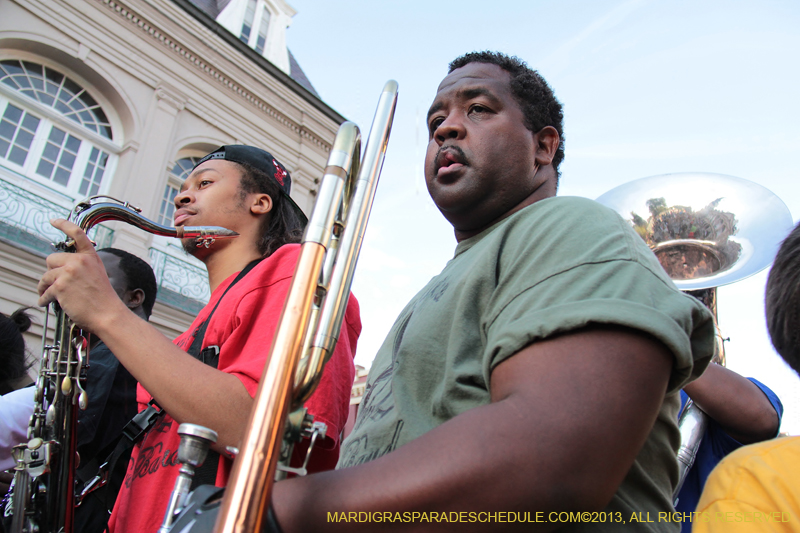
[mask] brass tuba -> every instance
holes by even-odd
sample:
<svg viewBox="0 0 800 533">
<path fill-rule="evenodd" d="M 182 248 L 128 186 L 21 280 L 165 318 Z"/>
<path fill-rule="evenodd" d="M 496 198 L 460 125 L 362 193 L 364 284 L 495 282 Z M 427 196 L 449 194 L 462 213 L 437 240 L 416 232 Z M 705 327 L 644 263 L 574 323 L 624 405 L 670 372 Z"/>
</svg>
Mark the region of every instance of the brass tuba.
<svg viewBox="0 0 800 533">
<path fill-rule="evenodd" d="M 84 388 L 88 361 L 89 334 L 74 324 L 56 302 L 54 305 L 55 329 L 53 344 L 47 344 L 47 336 L 50 305 L 47 309 L 43 337 L 42 358 L 34 395 L 34 409 L 28 429 L 28 442 L 14 447 L 12 454 L 16 462 L 11 507 L 13 514 L 11 533 L 72 533 L 75 502 L 75 471 L 77 467 L 77 425 L 78 409 L 86 409 L 88 401 Z M 179 238 L 196 238 L 199 246 L 207 246 L 216 238 L 228 238 L 238 236 L 235 232 L 219 227 L 170 227 L 157 224 L 140 215 L 138 209 L 112 198 L 110 202 L 96 202 L 100 197 L 92 197 L 77 204 L 68 217 L 86 232 L 100 222 L 113 220 L 125 222 L 153 234 Z M 70 240 L 53 245 L 60 252 L 75 252 L 74 241 Z"/>
<path fill-rule="evenodd" d="M 679 289 L 701 300 L 713 312 L 717 336 L 714 362 L 725 366 L 724 343 L 717 324 L 717 287 L 736 282 L 758 273 L 771 263 L 783 239 L 793 227 L 791 215 L 785 204 L 769 190 L 751 181 L 726 175 L 706 173 L 676 173 L 638 179 L 615 188 L 600 196 L 596 201 L 613 209 L 628 221 L 654 252 L 663 268 Z M 707 416 L 690 399 L 679 417 L 681 443 L 678 451 L 679 479 L 673 497 L 677 496 L 693 463 L 707 424 Z"/>
</svg>

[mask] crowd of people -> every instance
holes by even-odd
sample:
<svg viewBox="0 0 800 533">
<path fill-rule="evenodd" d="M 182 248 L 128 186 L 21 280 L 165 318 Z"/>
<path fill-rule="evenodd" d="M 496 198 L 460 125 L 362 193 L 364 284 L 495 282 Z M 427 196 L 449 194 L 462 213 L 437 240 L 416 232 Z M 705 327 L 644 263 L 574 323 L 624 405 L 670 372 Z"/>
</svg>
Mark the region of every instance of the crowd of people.
<svg viewBox="0 0 800 533">
<path fill-rule="evenodd" d="M 635 520 L 642 516 L 692 516 L 693 511 L 796 512 L 796 438 L 777 438 L 783 407 L 768 386 L 710 363 L 716 346 L 713 314 L 697 299 L 677 289 L 645 242 L 616 213 L 588 199 L 557 196 L 561 163 L 565 156 L 562 106 L 545 80 L 519 59 L 494 52 L 475 52 L 454 59 L 429 108 L 425 178 L 430 196 L 454 230 L 457 243 L 452 260 L 403 309 L 374 359 L 354 430 L 342 443 L 354 373 L 353 358 L 361 328 L 358 302 L 351 294 L 338 344 L 306 408 L 329 428 L 323 443 L 316 445 L 308 475 L 280 481 L 274 487 L 268 522 L 271 529 L 288 532 L 380 529 L 385 523 L 330 520 L 337 512 L 398 517 L 393 530 L 429 530 L 435 526 L 412 518 L 423 513 L 466 516 L 464 520 L 437 522 L 436 530 L 498 530 L 519 525 L 469 519 L 476 513 L 597 513 L 604 523 L 525 521 L 530 530 L 675 531 L 731 525 L 693 520 Z M 240 235 L 208 245 L 187 238 L 183 248 L 206 265 L 211 297 L 187 331 L 171 342 L 147 321 L 156 298 L 156 283 L 146 262 L 118 249 L 96 250 L 79 227 L 63 219 L 52 223 L 75 242 L 76 253 L 51 254 L 38 288 L 38 306 L 58 302 L 71 319 L 99 340 L 91 349 L 87 389 L 92 407 L 79 420 L 80 481 L 89 480 L 107 455 L 114 456 L 116 481 L 76 518 L 88 520 L 76 531 L 134 532 L 159 530 L 178 471 L 178 424 L 189 422 L 212 428 L 219 435 L 205 473 L 215 486 L 225 487 L 232 463 L 227 449 L 239 445 L 298 256 L 306 216 L 290 197 L 291 177 L 282 164 L 262 148 L 226 144 L 199 160 L 175 198 L 175 226 L 222 226 Z M 796 228 L 781 248 L 769 279 L 766 313 L 775 349 L 800 373 L 797 308 L 800 291 L 800 228 Z M 23 441 L 34 400 L 31 386 L 14 392 L 26 375 L 24 346 L 16 340 L 4 360 L 0 425 L 20 421 L 8 444 L 0 431 L 0 469 L 13 467 L 8 447 Z M 688 397 L 711 417 L 694 466 L 676 501 L 678 415 Z M 140 439 L 119 438 L 124 422 L 150 406 L 158 413 Z M 8 337 L 18 339 L 30 323 L 16 315 Z"/>
</svg>

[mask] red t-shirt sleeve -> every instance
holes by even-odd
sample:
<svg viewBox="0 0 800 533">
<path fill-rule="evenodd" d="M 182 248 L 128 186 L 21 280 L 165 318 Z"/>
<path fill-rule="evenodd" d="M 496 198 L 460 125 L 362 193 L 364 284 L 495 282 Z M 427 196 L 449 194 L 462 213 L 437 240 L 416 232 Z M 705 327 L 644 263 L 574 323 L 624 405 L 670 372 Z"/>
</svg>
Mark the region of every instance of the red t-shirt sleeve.
<svg viewBox="0 0 800 533">
<path fill-rule="evenodd" d="M 333 354 L 325 367 L 319 385 L 305 405 L 315 417 L 315 421 L 325 422 L 328 426 L 327 437 L 333 440 L 333 444 L 338 444 L 340 433 L 346 423 L 349 412 L 349 401 L 355 374 L 354 359 L 357 341 L 361 328 L 358 302 L 351 293 L 341 332 Z"/>
<path fill-rule="evenodd" d="M 231 309 L 231 313 L 235 313 L 232 319 L 224 327 L 231 330 L 223 333 L 225 339 L 220 345 L 218 369 L 236 376 L 243 384 L 250 395 L 255 396 L 271 346 L 275 330 L 279 321 L 283 304 L 291 282 L 289 277 L 252 290 L 242 297 L 235 310 Z"/>
<path fill-rule="evenodd" d="M 290 286 L 297 255 L 291 247 L 284 247 L 274 255 L 267 271 L 261 273 L 260 282 L 237 301 L 236 308 L 223 310 L 224 298 L 215 315 L 226 316 L 234 315 L 233 320 L 229 320 L 217 330 L 221 339 L 225 339 L 220 346 L 219 369 L 235 376 L 241 381 L 251 396 L 255 396 L 279 320 L 283 305 Z M 354 358 L 361 327 L 359 303 L 351 293 L 342 325 L 342 329 L 334 352 L 324 369 L 319 385 L 305 405 L 316 421 L 325 423 L 327 427 L 327 436 L 324 442 L 317 442 L 308 467 L 311 472 L 334 468 L 338 459 L 340 434 L 346 424 L 349 411 L 349 400 L 355 373 Z M 304 453 L 305 446 L 301 443 L 296 448 Z M 216 342 L 206 342 L 205 345 L 212 345 Z"/>
<path fill-rule="evenodd" d="M 311 473 L 334 469 L 338 461 L 340 445 L 340 436 L 345 426 L 349 413 L 349 402 L 355 374 L 354 359 L 357 343 L 361 328 L 359 303 L 351 293 L 339 338 L 333 354 L 325 367 L 319 385 L 305 405 L 316 421 L 325 423 L 327 427 L 326 440 L 316 443 L 308 465 L 308 471 Z M 297 467 L 302 462 L 308 442 L 305 441 L 297 445 L 292 464 Z"/>
</svg>

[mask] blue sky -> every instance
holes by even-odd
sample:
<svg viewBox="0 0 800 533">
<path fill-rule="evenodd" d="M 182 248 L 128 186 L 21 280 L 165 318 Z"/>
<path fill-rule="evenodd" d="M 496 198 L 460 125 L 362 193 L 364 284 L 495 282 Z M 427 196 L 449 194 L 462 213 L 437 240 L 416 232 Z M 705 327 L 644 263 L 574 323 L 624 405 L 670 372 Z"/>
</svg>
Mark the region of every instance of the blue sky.
<svg viewBox="0 0 800 533">
<path fill-rule="evenodd" d="M 455 245 L 452 229 L 429 200 L 421 167 L 427 140 L 425 115 L 450 60 L 468 51 L 490 49 L 519 56 L 546 78 L 564 106 L 566 151 L 559 194 L 596 198 L 617 186 L 644 177 L 679 172 L 712 172 L 756 181 L 783 199 L 796 223 L 800 215 L 800 5 L 795 1 L 568 1 L 422 2 L 289 0 L 298 11 L 287 34 L 289 46 L 322 98 L 333 108 L 368 131 L 382 85 L 389 78 L 399 81 L 400 97 L 384 168 L 353 289 L 361 304 L 364 328 L 356 361 L 367 367 L 402 306 L 451 258 Z M 730 369 L 761 380 L 778 393 L 787 409 L 781 431 L 800 436 L 800 380 L 772 350 L 764 324 L 763 298 L 766 271 L 719 289 L 719 318 Z"/>
</svg>

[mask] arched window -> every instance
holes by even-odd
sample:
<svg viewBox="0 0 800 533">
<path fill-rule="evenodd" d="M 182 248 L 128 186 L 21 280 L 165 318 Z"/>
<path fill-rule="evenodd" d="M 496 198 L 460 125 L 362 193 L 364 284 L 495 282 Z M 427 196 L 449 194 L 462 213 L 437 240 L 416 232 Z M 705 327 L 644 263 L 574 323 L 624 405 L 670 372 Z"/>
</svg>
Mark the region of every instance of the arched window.
<svg viewBox="0 0 800 533">
<path fill-rule="evenodd" d="M 196 164 L 201 159 L 198 157 L 186 157 L 178 160 L 169 174 L 168 180 L 162 200 L 158 218 L 158 223 L 169 226 L 173 226 L 174 204 L 174 199 L 178 192 L 181 185 L 189 175 Z"/>
<path fill-rule="evenodd" d="M 196 314 L 210 296 L 207 273 L 204 266 L 198 259 L 186 254 L 178 240 L 159 236 L 154 236 L 150 254 L 151 262 L 159 282 L 159 298 L 165 302 L 189 310 Z M 201 157 L 190 157 L 179 158 L 168 174 L 167 180 L 156 221 L 164 226 L 173 226 L 174 200 L 181 186 Z M 197 302 L 188 302 L 187 298 Z"/>
<path fill-rule="evenodd" d="M 60 72 L 50 67 L 29 61 L 11 59 L 0 61 L 0 164 L 15 172 L 74 198 L 90 196 L 99 193 L 113 170 L 116 146 L 114 142 L 112 128 L 105 112 L 85 88 Z"/>
</svg>

